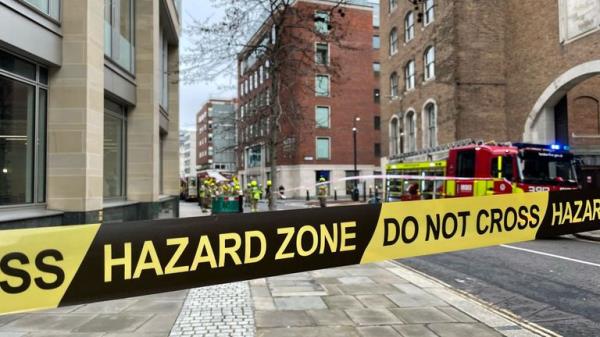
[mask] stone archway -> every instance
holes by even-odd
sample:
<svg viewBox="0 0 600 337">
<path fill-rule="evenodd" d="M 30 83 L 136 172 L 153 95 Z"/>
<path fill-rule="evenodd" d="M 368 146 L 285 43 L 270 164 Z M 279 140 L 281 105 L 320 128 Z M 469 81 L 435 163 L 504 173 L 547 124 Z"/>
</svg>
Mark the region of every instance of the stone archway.
<svg viewBox="0 0 600 337">
<path fill-rule="evenodd" d="M 528 142 L 546 144 L 555 142 L 556 138 L 555 129 L 555 107 L 566 95 L 571 89 L 587 79 L 600 74 L 600 60 L 594 60 L 574 67 L 562 74 L 548 86 L 536 102 L 525 123 L 525 127 L 523 137 L 523 141 Z"/>
</svg>

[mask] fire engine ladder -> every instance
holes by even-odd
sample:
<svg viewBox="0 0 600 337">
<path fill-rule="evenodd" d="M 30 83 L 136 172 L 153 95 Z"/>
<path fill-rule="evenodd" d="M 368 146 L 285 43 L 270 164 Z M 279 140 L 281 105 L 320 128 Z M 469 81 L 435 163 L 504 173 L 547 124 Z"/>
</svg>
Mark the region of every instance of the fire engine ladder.
<svg viewBox="0 0 600 337">
<path fill-rule="evenodd" d="M 476 144 L 484 144 L 485 142 L 483 140 L 467 139 L 457 141 L 455 142 L 446 144 L 431 148 L 401 154 L 391 157 L 390 160 L 391 163 L 398 163 L 408 161 L 426 161 L 439 160 L 446 156 L 449 150 L 454 148 L 466 146 Z"/>
</svg>

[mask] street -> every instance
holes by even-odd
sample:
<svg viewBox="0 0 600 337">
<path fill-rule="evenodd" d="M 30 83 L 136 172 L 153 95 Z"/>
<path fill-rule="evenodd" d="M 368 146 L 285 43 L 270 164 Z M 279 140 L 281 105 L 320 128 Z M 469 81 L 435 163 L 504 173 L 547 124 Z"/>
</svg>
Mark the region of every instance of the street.
<svg viewBox="0 0 600 337">
<path fill-rule="evenodd" d="M 441 280 L 457 288 L 542 326 L 564 336 L 575 337 L 600 336 L 600 277 L 600 243 L 566 237 L 553 240 L 545 240 L 505 246 L 404 260 L 400 262 Z"/>
</svg>

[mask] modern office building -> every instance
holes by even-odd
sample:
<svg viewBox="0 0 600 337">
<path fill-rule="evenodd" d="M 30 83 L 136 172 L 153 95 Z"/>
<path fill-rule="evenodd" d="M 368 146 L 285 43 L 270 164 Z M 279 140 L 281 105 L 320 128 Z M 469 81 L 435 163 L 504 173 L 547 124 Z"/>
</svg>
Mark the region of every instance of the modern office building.
<svg viewBox="0 0 600 337">
<path fill-rule="evenodd" d="M 239 71 L 238 148 L 239 173 L 242 183 L 255 180 L 264 185 L 272 177 L 269 148 L 277 148 L 277 183 L 286 187 L 286 194 L 293 197 L 305 196 L 307 190 L 313 197 L 317 192 L 315 185 L 321 177 L 331 182 L 329 191 L 343 196 L 352 193 L 353 183 L 342 180 L 356 175 L 371 175 L 380 172 L 379 163 L 381 149 L 378 76 L 379 72 L 378 50 L 379 46 L 377 1 L 350 1 L 338 6 L 337 1 L 315 0 L 297 0 L 293 5 L 288 22 L 296 22 L 294 28 L 284 27 L 273 28 L 273 22 L 268 20 L 255 34 L 247 45 L 260 47 L 261 43 L 273 44 L 277 39 L 290 46 L 290 55 L 264 55 L 259 47 L 247 47 L 238 56 Z M 282 102 L 282 117 L 274 123 L 269 117 L 269 107 L 274 102 Z M 281 132 L 274 147 L 271 138 L 272 125 L 277 125 Z M 276 98 L 273 92 L 273 76 L 282 79 Z M 354 154 L 354 134 L 356 134 L 356 156 Z M 355 156 L 357 164 L 356 172 L 353 164 Z"/>
<path fill-rule="evenodd" d="M 589 180 L 600 188 L 600 104 L 599 74 L 600 70 L 600 5 L 599 1 L 559 0 L 506 1 L 484 0 L 478 1 L 428 0 L 411 1 L 403 0 L 384 0 L 381 4 L 382 66 L 382 121 L 384 128 L 385 155 L 392 158 L 409 160 L 418 151 L 467 138 L 502 141 L 523 141 L 549 144 L 556 142 L 568 145 L 583 159 Z"/>
<path fill-rule="evenodd" d="M 177 216 L 179 123 L 177 74 L 181 2 L 171 0 L 101 0 L 89 1 L 59 0 L 0 0 L 0 227 L 31 226 L 109 222 Z"/>
<path fill-rule="evenodd" d="M 196 135 L 196 128 L 192 129 L 186 129 L 180 130 L 180 144 L 179 148 L 180 160 L 180 177 L 183 178 L 196 177 L 197 150 Z"/>
<path fill-rule="evenodd" d="M 230 176 L 236 174 L 236 159 L 235 155 L 236 145 L 236 113 L 237 105 L 235 100 L 228 100 L 212 99 L 207 102 L 197 114 L 196 118 L 197 122 L 197 160 L 196 168 L 197 172 L 200 177 L 208 176 L 210 172 L 216 172 L 223 175 Z"/>
</svg>

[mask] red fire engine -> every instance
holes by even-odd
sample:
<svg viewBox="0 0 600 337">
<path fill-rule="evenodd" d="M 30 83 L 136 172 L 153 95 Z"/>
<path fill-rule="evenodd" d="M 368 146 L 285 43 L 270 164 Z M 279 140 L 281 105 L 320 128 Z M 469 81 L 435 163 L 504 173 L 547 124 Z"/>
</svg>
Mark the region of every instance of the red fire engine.
<svg viewBox="0 0 600 337">
<path fill-rule="evenodd" d="M 427 199 L 449 197 L 462 197 L 531 192 L 570 190 L 579 189 L 574 158 L 568 147 L 556 145 L 519 144 L 472 144 L 446 149 L 447 160 L 416 163 L 395 163 L 388 165 L 386 173 L 387 177 L 386 201 Z"/>
</svg>

